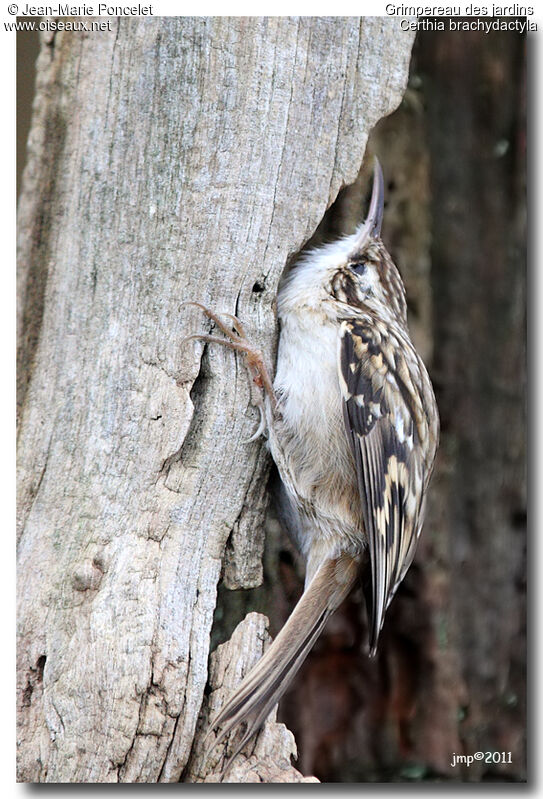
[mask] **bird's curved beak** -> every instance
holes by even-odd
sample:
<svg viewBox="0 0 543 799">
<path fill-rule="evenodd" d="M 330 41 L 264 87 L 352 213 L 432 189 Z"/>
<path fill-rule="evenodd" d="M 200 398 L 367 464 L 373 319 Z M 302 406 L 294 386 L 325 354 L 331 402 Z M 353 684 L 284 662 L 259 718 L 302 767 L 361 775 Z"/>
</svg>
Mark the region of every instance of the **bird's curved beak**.
<svg viewBox="0 0 543 799">
<path fill-rule="evenodd" d="M 369 211 L 366 219 L 359 229 L 356 234 L 356 247 L 357 251 L 361 251 L 370 238 L 379 238 L 382 224 L 384 204 L 384 182 L 382 170 L 379 161 L 375 156 L 373 185 Z"/>
</svg>

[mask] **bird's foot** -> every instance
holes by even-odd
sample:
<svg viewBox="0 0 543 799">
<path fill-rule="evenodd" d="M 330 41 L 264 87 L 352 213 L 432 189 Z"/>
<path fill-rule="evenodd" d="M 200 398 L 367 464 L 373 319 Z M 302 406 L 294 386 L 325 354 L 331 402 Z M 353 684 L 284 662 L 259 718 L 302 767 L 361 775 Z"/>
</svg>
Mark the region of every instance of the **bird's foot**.
<svg viewBox="0 0 543 799">
<path fill-rule="evenodd" d="M 209 343 L 217 343 L 243 353 L 246 357 L 247 364 L 252 378 L 252 384 L 258 388 L 264 390 L 270 400 L 272 409 L 275 409 L 276 401 L 271 379 L 262 354 L 261 350 L 249 342 L 243 326 L 237 317 L 226 312 L 221 315 L 231 320 L 232 326 L 227 325 L 218 315 L 200 303 L 191 301 L 182 304 L 199 307 L 215 324 L 226 337 L 226 339 L 207 334 L 193 334 L 186 337 L 182 340 L 181 345 L 190 340 L 200 340 Z M 257 431 L 248 441 L 255 441 L 266 429 L 266 420 L 262 395 L 259 390 L 258 395 L 252 392 L 252 402 L 260 411 L 260 421 Z"/>
</svg>

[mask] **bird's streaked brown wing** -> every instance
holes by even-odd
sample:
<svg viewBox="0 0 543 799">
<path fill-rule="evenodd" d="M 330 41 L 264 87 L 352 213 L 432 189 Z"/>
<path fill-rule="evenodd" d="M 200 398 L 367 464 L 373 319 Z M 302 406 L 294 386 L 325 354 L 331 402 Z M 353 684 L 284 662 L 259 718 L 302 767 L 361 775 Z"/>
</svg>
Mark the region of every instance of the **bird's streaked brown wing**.
<svg viewBox="0 0 543 799">
<path fill-rule="evenodd" d="M 426 461 L 428 425 L 419 393 L 401 349 L 384 328 L 372 324 L 362 316 L 360 320 L 345 320 L 340 327 L 339 371 L 345 425 L 355 461 L 359 491 L 371 565 L 372 581 L 370 616 L 370 652 L 374 653 L 387 606 L 411 562 L 422 523 L 421 507 L 429 469 Z M 416 354 L 414 364 L 418 369 L 419 361 Z"/>
</svg>

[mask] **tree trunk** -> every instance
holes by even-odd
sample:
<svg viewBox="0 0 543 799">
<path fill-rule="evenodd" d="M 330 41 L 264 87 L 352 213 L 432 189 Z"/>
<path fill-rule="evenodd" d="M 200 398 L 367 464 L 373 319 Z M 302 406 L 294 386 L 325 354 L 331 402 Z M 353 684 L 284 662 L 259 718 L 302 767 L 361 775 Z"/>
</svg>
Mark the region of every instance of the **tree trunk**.
<svg viewBox="0 0 543 799">
<path fill-rule="evenodd" d="M 268 457 L 261 441 L 245 444 L 259 419 L 250 405 L 250 383 L 234 354 L 224 348 L 181 343 L 185 334 L 210 328 L 200 311 L 181 304 L 196 299 L 215 309 L 237 314 L 272 365 L 275 340 L 274 298 L 283 267 L 311 235 L 341 187 L 356 179 L 370 128 L 399 104 L 406 81 L 412 35 L 400 32 L 398 20 L 342 18 L 143 18 L 112 20 L 113 31 L 88 36 L 63 32 L 43 39 L 19 219 L 19 359 L 18 363 L 19 451 L 18 654 L 19 780 L 62 782 L 149 782 L 207 778 L 202 766 L 186 769 L 204 700 L 218 580 L 231 588 L 260 584 Z M 265 747 L 244 779 L 301 779 L 289 765 L 290 739 Z M 263 627 L 248 619 L 229 655 L 246 664 L 260 652 Z M 283 751 L 283 764 L 269 770 L 270 751 Z"/>
</svg>

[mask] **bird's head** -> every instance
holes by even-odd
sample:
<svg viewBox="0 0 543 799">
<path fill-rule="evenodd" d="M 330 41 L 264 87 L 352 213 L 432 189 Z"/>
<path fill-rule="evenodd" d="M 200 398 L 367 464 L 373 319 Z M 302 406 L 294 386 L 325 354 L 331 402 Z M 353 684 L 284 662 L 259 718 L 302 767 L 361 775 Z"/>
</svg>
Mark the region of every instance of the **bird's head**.
<svg viewBox="0 0 543 799">
<path fill-rule="evenodd" d="M 280 290 L 278 307 L 280 318 L 283 311 L 314 308 L 316 312 L 324 313 L 333 319 L 346 318 L 356 315 L 362 310 L 377 314 L 384 319 L 390 314 L 396 322 L 406 323 L 406 308 L 404 287 L 397 269 L 380 238 L 384 204 L 384 184 L 382 170 L 376 157 L 372 193 L 368 214 L 365 220 L 353 234 L 305 253 L 289 273 Z"/>
</svg>

